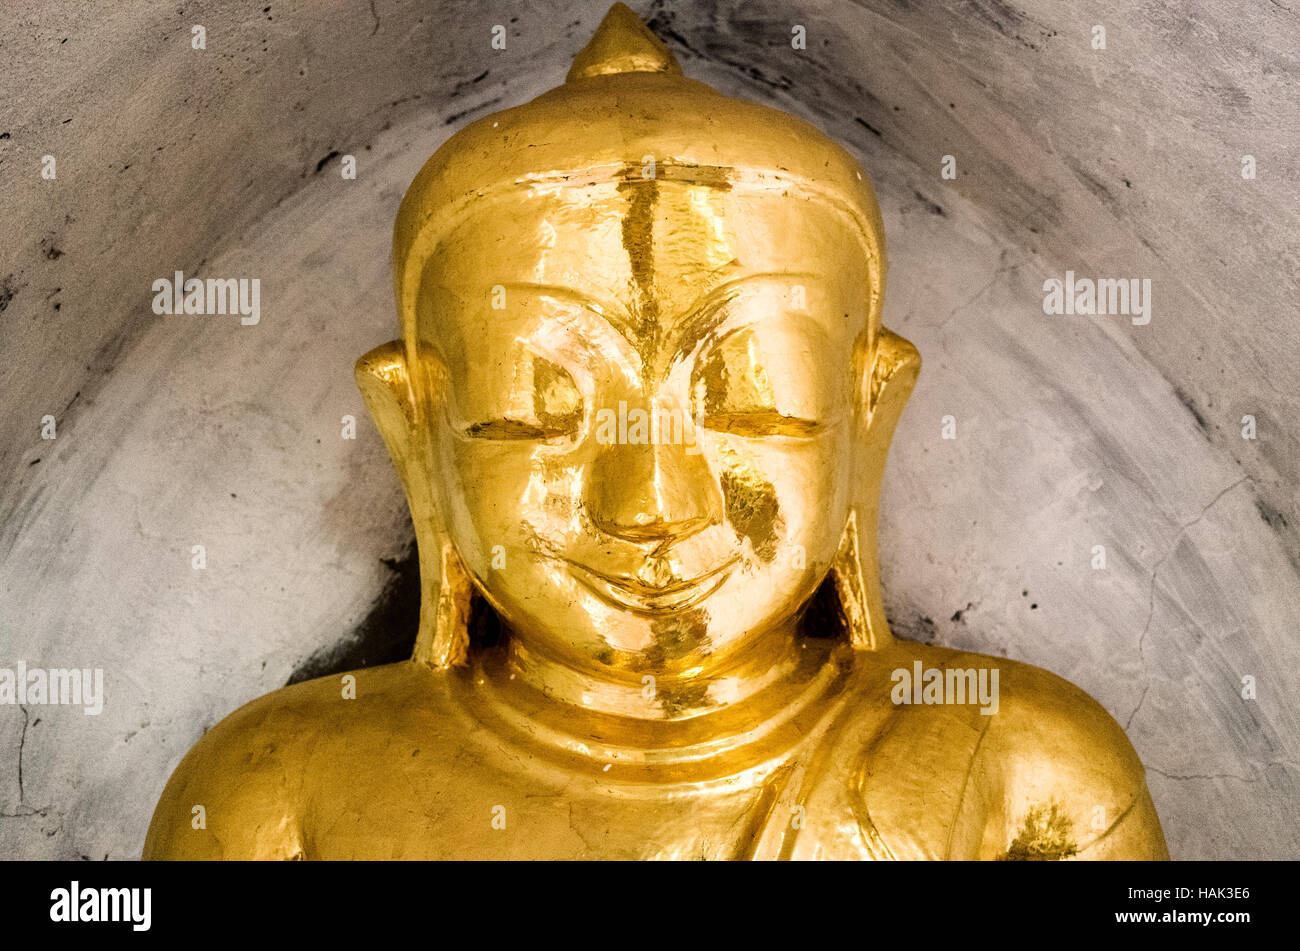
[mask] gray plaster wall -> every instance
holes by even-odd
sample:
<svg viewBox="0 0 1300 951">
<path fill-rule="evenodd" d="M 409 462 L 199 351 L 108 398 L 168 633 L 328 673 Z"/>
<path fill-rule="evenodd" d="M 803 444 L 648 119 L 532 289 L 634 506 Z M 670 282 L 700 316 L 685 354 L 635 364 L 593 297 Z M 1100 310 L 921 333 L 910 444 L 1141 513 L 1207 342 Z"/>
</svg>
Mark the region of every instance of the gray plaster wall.
<svg viewBox="0 0 1300 951">
<path fill-rule="evenodd" d="M 1124 723 L 1143 761 L 1174 858 L 1300 858 L 1297 781 L 1300 679 L 1300 227 L 1300 11 L 1290 3 L 984 1 L 763 3 L 635 4 L 696 79 L 806 117 L 843 143 L 867 168 L 881 199 L 891 256 L 885 322 L 918 345 L 926 363 L 889 460 L 880 525 L 887 609 L 900 635 L 1031 661 L 1079 683 Z M 102 667 L 108 696 L 100 716 L 61 706 L 0 706 L 0 856 L 28 858 L 135 858 L 166 776 L 203 732 L 243 702 L 311 673 L 398 656 L 413 635 L 411 532 L 399 486 L 350 379 L 354 357 L 397 334 L 389 273 L 391 224 L 404 189 L 424 159 L 461 124 L 554 86 L 606 10 L 604 1 L 537 5 L 452 2 L 18 2 L 0 6 L 0 196 L 0 666 Z M 154 316 L 151 283 L 180 269 L 188 276 L 259 276 L 262 319 Z M 1044 315 L 1043 280 L 1078 275 L 1152 280 L 1153 320 Z M 508 26 L 507 50 L 489 48 L 496 23 Z M 357 156 L 357 180 L 340 177 L 343 154 Z M 207 27 L 207 50 L 190 49 L 193 25 Z M 807 50 L 790 48 L 793 25 L 807 27 Z M 358 418 L 358 439 L 341 439 L 343 416 Z M 940 177 L 943 155 L 956 157 L 956 180 Z M 57 179 L 40 177 L 45 154 L 56 156 Z M 40 438 L 44 415 L 57 418 L 57 438 Z M 1106 26 L 1106 50 L 1092 48 L 1093 26 Z M 192 546 L 202 544 L 208 567 L 192 569 Z M 1242 438 L 1244 415 L 1256 418 L 1257 439 Z M 1254 156 L 1258 176 L 1242 178 L 1242 156 Z"/>
</svg>

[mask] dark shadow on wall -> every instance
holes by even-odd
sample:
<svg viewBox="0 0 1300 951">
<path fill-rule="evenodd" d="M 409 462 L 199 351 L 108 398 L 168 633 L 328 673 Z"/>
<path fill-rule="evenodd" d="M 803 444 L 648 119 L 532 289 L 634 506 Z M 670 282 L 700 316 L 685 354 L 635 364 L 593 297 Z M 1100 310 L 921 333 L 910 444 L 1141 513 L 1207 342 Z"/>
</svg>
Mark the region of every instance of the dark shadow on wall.
<svg viewBox="0 0 1300 951">
<path fill-rule="evenodd" d="M 400 558 L 385 562 L 393 573 L 368 615 L 352 632 L 335 644 L 317 651 L 295 669 L 285 686 L 321 677 L 408 660 L 413 652 L 418 627 L 421 595 L 418 558 L 415 542 L 411 541 Z M 499 617 L 483 598 L 475 594 L 472 601 L 469 625 L 470 640 L 477 648 L 493 646 L 502 640 L 503 630 Z"/>
<path fill-rule="evenodd" d="M 354 630 L 338 642 L 315 652 L 294 670 L 286 686 L 321 677 L 367 667 L 375 667 L 408 659 L 413 649 L 418 625 L 420 602 L 420 583 L 418 559 L 413 539 L 399 558 L 386 562 L 393 573 L 369 613 Z"/>
</svg>

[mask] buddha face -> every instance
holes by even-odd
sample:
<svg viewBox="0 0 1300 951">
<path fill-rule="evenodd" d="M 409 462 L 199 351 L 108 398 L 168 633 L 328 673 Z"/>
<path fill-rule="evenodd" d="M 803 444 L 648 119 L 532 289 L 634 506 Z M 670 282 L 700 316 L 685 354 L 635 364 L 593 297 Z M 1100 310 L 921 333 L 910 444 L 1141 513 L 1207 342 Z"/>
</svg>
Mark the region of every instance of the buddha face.
<svg viewBox="0 0 1300 951">
<path fill-rule="evenodd" d="M 433 463 L 452 540 L 472 577 L 509 626 L 534 649 L 582 669 L 594 665 L 632 679 L 648 671 L 685 673 L 712 664 L 792 617 L 814 592 L 836 553 L 848 513 L 854 417 L 853 343 L 868 323 L 866 259 L 858 232 L 842 211 L 783 192 L 676 179 L 662 170 L 659 178 L 536 186 L 486 200 L 442 243 L 426 269 L 419 307 L 421 337 L 445 369 L 446 385 L 434 403 Z"/>
</svg>

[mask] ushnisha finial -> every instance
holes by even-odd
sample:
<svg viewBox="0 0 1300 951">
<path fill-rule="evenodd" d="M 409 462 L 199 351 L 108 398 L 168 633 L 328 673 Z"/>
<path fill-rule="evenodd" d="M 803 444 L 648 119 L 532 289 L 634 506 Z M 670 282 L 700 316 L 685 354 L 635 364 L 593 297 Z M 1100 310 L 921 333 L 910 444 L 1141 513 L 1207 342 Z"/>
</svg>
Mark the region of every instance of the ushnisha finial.
<svg viewBox="0 0 1300 951">
<path fill-rule="evenodd" d="M 592 39 L 575 58 L 567 75 L 566 83 L 602 75 L 632 72 L 657 72 L 681 75 L 682 70 L 672 53 L 632 10 L 622 3 L 615 3 L 606 14 Z"/>
</svg>

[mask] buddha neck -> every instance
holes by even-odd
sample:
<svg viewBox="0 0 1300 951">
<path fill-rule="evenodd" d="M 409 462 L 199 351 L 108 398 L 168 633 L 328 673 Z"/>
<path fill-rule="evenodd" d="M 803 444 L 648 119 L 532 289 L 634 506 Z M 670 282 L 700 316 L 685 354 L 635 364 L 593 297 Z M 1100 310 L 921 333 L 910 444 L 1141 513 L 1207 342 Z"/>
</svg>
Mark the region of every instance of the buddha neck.
<svg viewBox="0 0 1300 951">
<path fill-rule="evenodd" d="M 547 656 L 511 631 L 499 645 L 472 652 L 463 696 L 483 724 L 513 734 L 533 749 L 547 748 L 571 762 L 599 770 L 608 778 L 620 777 L 640 781 L 671 781 L 727 775 L 779 759 L 804 739 L 808 725 L 819 715 L 809 713 L 843 681 L 853 650 L 839 640 L 800 637 L 798 622 L 789 622 L 763 636 L 727 666 L 683 673 L 647 670 L 632 675 L 592 668 L 581 671 Z M 654 677 L 653 685 L 641 683 L 644 676 Z"/>
<path fill-rule="evenodd" d="M 599 714 L 652 721 L 681 720 L 712 714 L 733 706 L 750 704 L 756 696 L 791 678 L 801 663 L 801 642 L 797 620 L 789 620 L 716 663 L 707 658 L 682 670 L 651 664 L 631 670 L 610 668 L 594 660 L 582 669 L 553 658 L 514 631 L 508 631 L 500 672 L 524 688 L 539 692 L 552 701 Z"/>
</svg>

